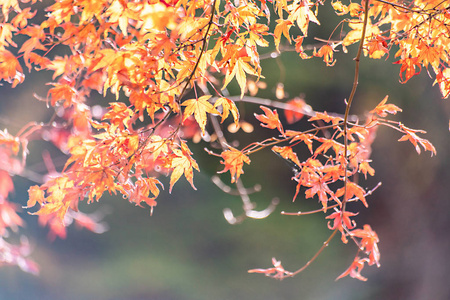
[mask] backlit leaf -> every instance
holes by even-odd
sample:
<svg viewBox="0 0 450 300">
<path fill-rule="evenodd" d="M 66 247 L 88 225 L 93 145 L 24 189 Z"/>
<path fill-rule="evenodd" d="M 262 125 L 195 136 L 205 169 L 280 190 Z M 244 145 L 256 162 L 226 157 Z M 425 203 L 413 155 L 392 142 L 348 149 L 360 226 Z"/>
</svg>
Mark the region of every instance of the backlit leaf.
<svg viewBox="0 0 450 300">
<path fill-rule="evenodd" d="M 229 149 L 222 152 L 221 156 L 223 160 L 221 163 L 225 165 L 224 169 L 218 173 L 222 173 L 230 171 L 231 176 L 231 181 L 232 183 L 239 179 L 240 175 L 244 173 L 243 170 L 244 163 L 250 164 L 250 158 L 240 151 L 230 146 Z"/>
<path fill-rule="evenodd" d="M 187 100 L 182 103 L 182 106 L 186 106 L 184 114 L 183 120 L 186 120 L 189 116 L 193 114 L 203 133 L 205 129 L 207 118 L 207 113 L 220 114 L 208 100 L 212 95 L 204 95 L 197 99 L 193 99 Z"/>
</svg>

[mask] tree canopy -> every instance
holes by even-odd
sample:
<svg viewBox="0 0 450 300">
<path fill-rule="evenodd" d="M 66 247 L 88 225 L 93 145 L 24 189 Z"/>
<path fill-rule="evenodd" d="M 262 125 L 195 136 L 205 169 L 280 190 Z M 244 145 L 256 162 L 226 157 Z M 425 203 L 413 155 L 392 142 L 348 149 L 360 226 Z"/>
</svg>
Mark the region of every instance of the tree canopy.
<svg viewBox="0 0 450 300">
<path fill-rule="evenodd" d="M 337 279 L 347 276 L 366 281 L 361 272 L 365 265 L 380 266 L 379 237 L 369 224 L 357 224 L 353 218 L 359 211 L 349 211 L 347 203 L 358 202 L 370 208 L 370 196 L 380 185 L 364 186 L 365 179 L 375 174 L 370 157 L 377 130 L 381 125 L 402 134 L 398 140 L 410 142 L 417 153 L 426 152 L 435 155 L 437 150 L 423 135 L 424 131 L 391 119 L 403 110 L 386 98 L 364 116 L 352 115 L 351 106 L 356 101 L 365 101 L 356 96 L 361 58 L 380 59 L 392 56 L 398 65 L 400 82 L 405 83 L 421 72 L 427 72 L 446 99 L 450 94 L 449 39 L 450 1 L 383 1 L 318 1 L 302 0 L 246 1 L 160 0 L 63 0 L 54 2 L 30 0 L 1 0 L 0 49 L 0 79 L 16 88 L 26 79 L 25 71 L 49 72 L 53 75 L 46 96 L 36 95 L 36 101 L 44 101 L 55 114 L 45 123 L 31 122 L 14 134 L 5 129 L 0 131 L 0 233 L 5 239 L 9 230 L 15 231 L 24 223 L 17 213 L 18 206 L 8 200 L 8 195 L 14 190 L 13 175 L 25 174 L 29 143 L 45 137 L 67 155 L 65 166 L 29 188 L 26 209 L 37 216 L 41 223 L 47 225 L 54 236 L 65 237 L 67 224 L 75 222 L 95 232 L 103 229 L 90 216 L 78 210 L 79 201 L 96 202 L 106 193 L 120 195 L 131 203 L 149 208 L 150 214 L 156 209 L 158 197 L 164 187 L 160 175 L 169 176 L 168 193 L 183 176 L 195 190 L 195 173 L 202 170 L 189 146 L 191 142 L 209 142 L 206 151 L 217 159 L 219 174 L 228 173 L 243 204 L 243 214 L 235 216 L 227 210 L 224 217 L 231 223 L 240 223 L 246 218 L 264 218 L 273 212 L 278 202 L 274 200 L 265 210 L 256 210 L 241 179 L 246 169 L 252 167 L 252 154 L 261 151 L 272 151 L 292 166 L 292 179 L 296 184 L 293 201 L 300 195 L 317 200 L 320 206 L 317 210 L 282 214 L 288 215 L 323 214 L 331 234 L 313 257 L 300 269 L 290 272 L 274 257 L 271 268 L 248 270 L 280 279 L 295 276 L 310 265 L 335 236 L 339 235 L 343 243 L 353 242 L 358 248 L 353 263 Z M 258 98 L 258 90 L 264 88 L 264 72 L 260 60 L 296 51 L 299 60 L 320 59 L 333 71 L 336 51 L 347 52 L 354 47 L 354 79 L 349 81 L 348 96 L 341 100 L 345 105 L 345 112 L 316 111 L 301 97 L 286 98 L 282 81 L 277 85 L 274 99 Z M 240 118 L 238 104 L 242 102 L 258 103 L 261 109 L 253 113 L 263 130 L 270 130 L 271 137 L 237 146 L 232 143 L 229 133 L 239 130 L 257 130 Z M 14 264 L 29 272 L 37 272 L 37 265 L 27 257 L 26 245 L 13 245 L 5 241 L 0 249 L 3 263 Z M 329 4 L 340 19 L 326 40 L 310 34 L 312 28 L 328 21 L 321 19 L 320 9 Z M 92 94 L 95 90 L 104 97 L 113 94 L 117 100 L 106 105 L 92 101 Z M 221 175 L 213 180 L 227 193 L 230 189 Z M 239 91 L 233 95 L 232 84 L 237 84 Z M 299 151 L 310 153 L 306 158 L 300 158 Z"/>
</svg>

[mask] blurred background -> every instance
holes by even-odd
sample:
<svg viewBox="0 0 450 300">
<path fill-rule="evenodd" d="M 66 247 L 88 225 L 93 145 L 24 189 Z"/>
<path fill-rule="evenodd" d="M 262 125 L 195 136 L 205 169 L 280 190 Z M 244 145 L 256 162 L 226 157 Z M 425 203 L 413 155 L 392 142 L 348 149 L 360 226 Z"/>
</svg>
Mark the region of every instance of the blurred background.
<svg viewBox="0 0 450 300">
<path fill-rule="evenodd" d="M 361 274 L 369 279 L 363 282 L 348 277 L 334 281 L 350 265 L 357 250 L 353 244 L 343 245 L 337 236 L 308 269 L 294 278 L 278 281 L 259 274 L 248 274 L 247 269 L 271 267 L 272 256 L 281 261 L 286 269 L 293 271 L 299 268 L 311 258 L 330 234 L 323 214 L 296 217 L 279 215 L 281 211 L 297 212 L 320 208 L 316 200 L 305 200 L 301 194 L 293 204 L 296 183 L 290 180 L 293 170 L 269 150 L 251 156 L 252 164 L 244 168 L 243 182 L 248 188 L 261 183 L 263 191 L 250 195 L 257 209 L 264 209 L 275 196 L 281 201 L 273 215 L 263 220 L 246 219 L 242 224 L 230 225 L 224 220 L 222 209 L 230 207 L 235 214 L 242 212 L 240 198 L 224 193 L 211 182 L 211 177 L 223 168 L 218 159 L 205 153 L 206 143 L 190 144 L 202 172 L 194 174 L 195 192 L 183 178 L 176 184 L 171 195 L 163 191 L 151 217 L 148 209 L 136 207 L 120 197 L 104 196 L 100 202 L 82 206 L 83 211 L 104 213 L 109 230 L 100 235 L 69 226 L 67 239 L 50 242 L 47 238 L 48 229 L 38 226 L 36 217 L 21 213 L 28 224 L 21 232 L 29 237 L 33 250 L 32 258 L 40 265 L 41 273 L 35 276 L 22 272 L 16 267 L 3 266 L 0 270 L 0 299 L 97 299 L 101 300 L 138 299 L 173 300 L 234 299 L 312 299 L 317 300 L 340 299 L 377 299 L 440 300 L 450 299 L 448 279 L 450 243 L 450 185 L 449 128 L 450 102 L 441 99 L 439 91 L 425 70 L 405 84 L 399 84 L 399 65 L 391 65 L 395 58 L 390 57 L 385 60 L 362 59 L 360 81 L 351 114 L 363 115 L 372 109 L 388 94 L 390 102 L 404 109 L 393 118 L 412 128 L 427 130 L 426 138 L 436 146 L 437 156 L 431 158 L 428 152 L 418 155 L 410 142 L 397 142 L 401 134 L 388 128 L 380 128 L 373 146 L 372 158 L 375 175 L 363 184 L 370 189 L 381 181 L 383 185 L 368 198 L 369 208 L 365 209 L 359 203 L 349 208 L 362 211 L 355 219 L 359 225 L 370 224 L 380 237 L 381 267 L 366 267 Z M 287 100 L 301 95 L 314 110 L 344 113 L 344 100 L 349 95 L 353 79 L 355 47 L 351 47 L 348 54 L 336 53 L 336 66 L 329 68 L 319 58 L 303 61 L 295 53 L 287 52 L 277 58 L 263 61 L 263 74 L 268 87 L 257 95 L 274 100 L 276 84 L 283 81 Z M 1 86 L 0 125 L 14 134 L 30 120 L 46 121 L 51 112 L 44 103 L 32 98 L 34 93 L 45 97 L 50 76 L 32 73 L 14 90 L 6 84 Z M 257 105 L 240 104 L 241 117 L 255 126 L 255 132 L 226 136 L 230 141 L 236 139 L 241 147 L 270 135 L 270 130 L 259 127 L 252 112 L 262 113 Z M 41 154 L 43 149 L 49 150 L 56 163 L 61 155 L 50 143 L 34 141 L 30 145 L 29 169 L 45 173 Z M 34 183 L 26 178 L 15 176 L 15 190 L 10 200 L 25 206 L 27 199 L 27 190 Z M 326 39 L 336 23 L 330 14 L 329 22 L 323 22 L 321 28 L 311 25 L 311 35 Z M 307 124 L 303 120 L 290 128 L 301 130 Z M 234 95 L 240 94 L 234 81 L 229 90 Z M 167 189 L 169 178 L 161 178 Z M 220 178 L 229 183 L 229 174 Z M 325 7 L 319 15 L 329 13 Z"/>
</svg>

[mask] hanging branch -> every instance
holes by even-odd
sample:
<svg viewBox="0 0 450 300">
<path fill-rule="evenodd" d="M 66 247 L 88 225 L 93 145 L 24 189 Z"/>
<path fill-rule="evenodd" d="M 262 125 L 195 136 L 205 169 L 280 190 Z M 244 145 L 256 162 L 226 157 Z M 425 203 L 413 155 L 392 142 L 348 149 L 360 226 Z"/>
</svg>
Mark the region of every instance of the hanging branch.
<svg viewBox="0 0 450 300">
<path fill-rule="evenodd" d="M 236 224 L 240 223 L 246 219 L 247 217 L 255 219 L 260 219 L 265 218 L 271 214 L 275 209 L 279 202 L 279 198 L 274 198 L 266 209 L 259 211 L 254 210 L 255 204 L 251 201 L 249 196 L 249 192 L 244 186 L 241 179 L 237 178 L 235 183 L 237 191 L 241 199 L 243 206 L 244 213 L 236 217 L 229 208 L 225 208 L 223 211 L 225 219 L 231 224 Z M 225 138 L 222 130 L 218 121 L 214 115 L 210 115 L 210 119 L 222 149 L 227 151 L 228 147 L 228 143 Z M 214 182 L 217 184 L 215 180 Z"/>
</svg>

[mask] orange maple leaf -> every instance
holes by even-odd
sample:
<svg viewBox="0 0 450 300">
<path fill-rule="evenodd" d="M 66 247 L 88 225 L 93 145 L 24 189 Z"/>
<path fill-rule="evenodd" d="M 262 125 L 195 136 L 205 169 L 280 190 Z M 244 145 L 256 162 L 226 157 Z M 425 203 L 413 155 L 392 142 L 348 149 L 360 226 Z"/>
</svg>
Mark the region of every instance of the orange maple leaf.
<svg viewBox="0 0 450 300">
<path fill-rule="evenodd" d="M 240 176 L 243 172 L 243 168 L 244 162 L 250 165 L 250 160 L 248 156 L 246 156 L 243 152 L 232 147 L 229 147 L 229 149 L 222 152 L 221 156 L 224 160 L 220 162 L 225 165 L 224 169 L 218 173 L 223 173 L 230 170 L 231 178 L 231 183 L 235 182 Z"/>
<path fill-rule="evenodd" d="M 284 131 L 277 112 L 276 109 L 272 111 L 268 108 L 264 106 L 260 106 L 260 107 L 265 113 L 265 115 L 260 115 L 254 114 L 256 118 L 257 119 L 262 123 L 261 126 L 264 127 L 271 129 L 278 129 L 280 133 L 284 135 Z"/>
<path fill-rule="evenodd" d="M 69 107 L 72 103 L 76 94 L 76 90 L 72 87 L 67 84 L 51 83 L 50 84 L 55 86 L 48 91 L 48 95 L 47 97 L 51 96 L 51 106 L 55 106 L 58 101 L 65 100 L 64 105 L 64 107 Z"/>
<path fill-rule="evenodd" d="M 148 178 L 140 178 L 135 182 L 134 187 L 130 196 L 130 202 L 136 203 L 136 205 L 141 206 L 141 202 L 144 202 L 151 207 L 150 213 L 153 214 L 153 208 L 158 204 L 155 200 L 158 196 L 160 192 L 158 185 L 163 186 L 161 182 L 157 179 L 153 177 Z M 151 193 L 154 197 L 148 197 Z"/>
<path fill-rule="evenodd" d="M 306 134 L 301 132 L 289 130 L 288 130 L 285 132 L 287 137 L 289 137 L 294 136 L 294 137 L 291 141 L 292 143 L 296 141 L 300 141 L 304 142 L 307 146 L 311 154 L 313 153 L 313 148 L 312 150 L 314 135 L 310 134 Z"/>
<path fill-rule="evenodd" d="M 336 61 L 334 60 L 333 55 L 334 50 L 332 46 L 328 44 L 324 45 L 316 52 L 315 50 L 313 55 L 317 57 L 323 57 L 323 61 L 325 62 L 327 66 L 332 66 L 334 65 Z"/>
<path fill-rule="evenodd" d="M 298 158 L 296 153 L 294 152 L 293 151 L 292 147 L 288 146 L 283 147 L 275 146 L 273 147 L 272 148 L 272 152 L 273 151 L 280 154 L 284 159 L 289 160 L 293 162 L 298 166 L 300 166 L 300 162 Z"/>
<path fill-rule="evenodd" d="M 366 179 L 367 177 L 367 172 L 370 176 L 374 176 L 375 172 L 375 171 L 369 164 L 370 161 L 371 163 L 371 160 L 363 160 L 359 165 L 358 171 L 363 173 L 365 176 Z"/>
<path fill-rule="evenodd" d="M 311 198 L 315 195 L 317 194 L 320 201 L 323 207 L 323 209 L 324 213 L 327 209 L 329 199 L 328 194 L 337 202 L 339 201 L 332 190 L 329 188 L 327 182 L 322 178 L 318 176 L 314 177 L 316 178 L 312 178 L 313 181 L 310 182 L 305 184 L 306 186 L 311 187 L 309 189 L 305 191 L 305 197 L 306 199 Z M 297 193 L 298 193 L 300 182 L 299 180 L 299 183 L 297 187 Z M 294 197 L 295 200 L 295 198 L 297 194 Z"/>
<path fill-rule="evenodd" d="M 343 121 L 343 118 L 334 116 L 330 116 L 326 111 L 322 113 L 321 112 L 317 112 L 314 116 L 309 119 L 308 121 L 322 120 L 327 123 L 332 122 L 333 125 L 335 125 Z"/>
<path fill-rule="evenodd" d="M 426 133 L 425 131 L 421 130 L 415 130 L 407 127 L 400 123 L 399 126 L 403 131 L 406 134 L 397 141 L 404 141 L 409 140 L 414 146 L 418 154 L 422 153 L 421 152 L 421 148 L 420 150 L 419 143 L 427 152 L 427 150 L 431 152 L 431 155 L 436 154 L 436 150 L 434 146 L 427 140 L 419 137 L 416 133 Z"/>
<path fill-rule="evenodd" d="M 421 71 L 421 65 L 419 62 L 418 57 L 408 57 L 395 62 L 393 63 L 396 64 L 401 64 L 400 74 L 399 74 L 401 79 L 401 83 L 405 83 L 411 78 L 416 75 L 418 75 Z M 404 76 L 405 76 L 403 79 L 403 73 L 405 73 Z M 418 68 L 416 71 L 416 67 Z"/>
<path fill-rule="evenodd" d="M 378 35 L 376 37 L 367 42 L 365 52 L 366 56 L 368 53 L 369 57 L 376 59 L 379 59 L 389 52 L 389 49 L 387 48 L 387 44 L 385 40 L 382 36 Z"/>
<path fill-rule="evenodd" d="M 382 117 L 386 117 L 388 113 L 396 115 L 395 114 L 402 111 L 402 109 L 393 104 L 385 104 L 387 101 L 388 100 L 388 96 L 384 96 L 386 97 L 376 106 L 376 108 L 369 112 L 371 113 L 375 113 Z"/>
<path fill-rule="evenodd" d="M 380 255 L 377 243 L 380 241 L 375 231 L 372 230 L 370 225 L 365 224 L 362 229 L 356 229 L 351 231 L 350 234 L 353 236 L 361 238 L 361 246 L 366 252 L 369 256 L 369 262 L 368 260 L 369 265 L 376 264 L 379 268 L 380 264 L 379 262 L 380 258 Z"/>
<path fill-rule="evenodd" d="M 434 83 L 433 84 L 439 83 L 438 84 L 441 92 L 443 96 L 443 98 L 447 98 L 450 94 L 450 68 L 446 68 L 442 70 L 439 70 L 437 74 L 436 75 L 436 79 Z"/>
<path fill-rule="evenodd" d="M 368 262 L 368 258 L 361 258 L 357 256 L 354 260 L 349 268 L 339 276 L 335 279 L 337 280 L 342 278 L 348 275 L 353 278 L 358 279 L 362 281 L 367 281 L 367 278 L 363 277 L 360 273 L 364 267 L 364 263 Z"/>
<path fill-rule="evenodd" d="M 347 189 L 345 199 L 348 200 L 355 196 L 367 207 L 368 207 L 368 205 L 364 195 L 365 194 L 364 189 L 355 183 L 348 181 L 347 184 Z M 345 186 L 336 191 L 336 197 L 340 197 L 344 195 Z"/>
<path fill-rule="evenodd" d="M 356 226 L 355 222 L 349 218 L 357 215 L 357 213 L 354 213 L 346 211 L 342 212 L 343 211 L 337 211 L 333 213 L 326 217 L 326 219 L 334 219 L 333 224 L 331 227 L 329 222 L 327 227 L 331 230 L 333 230 L 338 229 L 341 233 L 341 239 L 343 243 L 347 243 L 348 241 L 345 235 L 344 229 L 352 229 Z"/>
<path fill-rule="evenodd" d="M 7 81 L 11 83 L 13 88 L 17 86 L 17 84 L 22 83 L 25 77 L 22 72 L 22 68 L 19 62 L 15 56 L 10 52 L 6 50 L 0 50 L 0 78 Z"/>
</svg>

